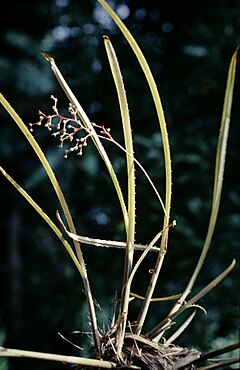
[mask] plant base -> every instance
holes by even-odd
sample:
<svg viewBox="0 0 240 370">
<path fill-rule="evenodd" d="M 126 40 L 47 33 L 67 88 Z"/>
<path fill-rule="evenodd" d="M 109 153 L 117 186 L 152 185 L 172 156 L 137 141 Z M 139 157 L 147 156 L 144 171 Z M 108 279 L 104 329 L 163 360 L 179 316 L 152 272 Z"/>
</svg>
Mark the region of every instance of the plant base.
<svg viewBox="0 0 240 370">
<path fill-rule="evenodd" d="M 111 338 L 106 334 L 102 343 L 102 355 L 103 359 L 117 363 L 119 363 L 119 366 L 127 369 L 127 367 L 136 366 L 146 370 L 173 370 L 182 369 L 187 370 L 196 368 L 191 364 L 194 362 L 200 357 L 200 353 L 195 349 L 189 349 L 176 346 L 171 344 L 167 346 L 158 344 L 147 339 L 142 336 L 131 334 L 126 334 L 122 351 L 121 359 L 120 360 L 115 348 L 115 337 Z"/>
</svg>

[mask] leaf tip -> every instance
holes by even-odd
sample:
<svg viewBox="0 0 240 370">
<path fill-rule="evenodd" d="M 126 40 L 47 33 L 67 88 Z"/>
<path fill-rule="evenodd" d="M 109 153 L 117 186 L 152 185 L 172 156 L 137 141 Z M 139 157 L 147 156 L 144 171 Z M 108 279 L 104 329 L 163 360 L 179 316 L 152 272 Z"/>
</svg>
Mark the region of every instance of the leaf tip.
<svg viewBox="0 0 240 370">
<path fill-rule="evenodd" d="M 53 60 L 53 58 L 51 56 L 44 52 L 40 52 L 40 53 L 48 62 L 52 62 Z"/>
<path fill-rule="evenodd" d="M 231 264 L 232 267 L 234 267 L 236 263 L 236 259 L 233 259 L 232 263 Z"/>
<path fill-rule="evenodd" d="M 104 42 L 109 42 L 110 41 L 108 36 L 107 35 L 103 35 L 103 38 Z"/>
</svg>

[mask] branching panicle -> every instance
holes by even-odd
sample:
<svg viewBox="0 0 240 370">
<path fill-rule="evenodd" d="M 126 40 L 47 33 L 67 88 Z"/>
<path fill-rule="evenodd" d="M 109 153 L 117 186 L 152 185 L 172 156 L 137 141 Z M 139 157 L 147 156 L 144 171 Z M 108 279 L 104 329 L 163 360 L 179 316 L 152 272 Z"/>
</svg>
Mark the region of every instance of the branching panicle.
<svg viewBox="0 0 240 370">
<path fill-rule="evenodd" d="M 65 154 L 64 157 L 67 158 L 69 153 L 77 151 L 77 155 L 83 155 L 83 150 L 87 145 L 88 139 L 92 136 L 92 132 L 88 128 L 84 126 L 80 119 L 78 119 L 78 113 L 77 109 L 74 105 L 70 103 L 68 110 L 70 114 L 70 117 L 66 117 L 60 114 L 57 105 L 58 99 L 53 96 L 50 97 L 54 100 L 54 104 L 52 107 L 54 114 L 48 115 L 39 110 L 39 121 L 34 123 L 30 123 L 30 131 L 32 132 L 34 126 L 42 126 L 46 127 L 50 131 L 55 131 L 51 134 L 55 137 L 59 137 L 60 145 L 58 146 L 63 147 L 66 142 L 72 143 L 72 145 L 69 149 L 65 150 Z M 104 135 L 107 139 L 112 139 L 109 133 L 111 129 L 107 129 L 103 126 L 100 126 L 96 124 L 93 124 L 94 127 L 100 130 L 99 135 Z M 82 134 L 82 136 L 78 136 Z"/>
</svg>

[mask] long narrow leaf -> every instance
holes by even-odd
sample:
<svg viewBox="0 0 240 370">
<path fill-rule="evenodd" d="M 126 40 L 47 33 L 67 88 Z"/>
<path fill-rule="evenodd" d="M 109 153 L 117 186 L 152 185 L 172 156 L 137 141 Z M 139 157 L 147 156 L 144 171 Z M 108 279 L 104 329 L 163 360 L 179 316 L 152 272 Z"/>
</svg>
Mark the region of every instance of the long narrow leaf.
<svg viewBox="0 0 240 370">
<path fill-rule="evenodd" d="M 24 123 L 2 94 L 0 94 L 0 101 L 3 106 L 18 126 L 32 147 L 38 157 L 50 180 L 58 198 L 62 208 L 71 232 L 76 233 L 76 231 L 69 209 L 61 188 L 51 167 L 44 154 L 36 141 L 31 133 L 27 128 Z M 94 304 L 89 282 L 85 265 L 80 245 L 78 241 L 74 241 L 74 243 L 78 259 L 81 266 L 84 288 L 89 309 L 89 313 L 93 332 L 93 336 L 96 348 L 99 352 L 99 339 L 97 325 L 97 321 Z"/>
<path fill-rule="evenodd" d="M 187 304 L 190 305 L 194 304 L 199 300 L 205 296 L 207 294 L 217 285 L 225 278 L 234 267 L 236 263 L 236 260 L 233 260 L 229 267 L 225 270 L 219 275 L 210 283 L 199 292 L 193 297 L 189 300 Z"/>
<path fill-rule="evenodd" d="M 159 297 L 153 298 L 152 297 L 151 302 L 162 302 L 166 301 L 175 300 L 179 298 L 180 298 L 181 294 L 175 294 L 177 295 L 173 295 L 164 297 Z M 143 300 L 146 298 L 142 296 L 132 292 L 130 292 L 130 295 L 135 298 L 142 300 Z"/>
<path fill-rule="evenodd" d="M 237 51 L 233 54 L 229 68 L 226 89 L 221 124 L 216 157 L 214 185 L 213 197 L 212 202 L 212 206 L 208 230 L 202 252 L 198 261 L 197 265 L 189 282 L 182 296 L 179 301 L 173 309 L 173 312 L 179 309 L 179 308 L 186 299 L 186 298 L 191 291 L 194 284 L 198 276 L 203 264 L 210 246 L 210 245 L 215 227 L 219 209 L 223 180 L 223 176 L 225 164 L 226 153 L 227 143 L 230 121 L 232 103 L 234 86 L 235 76 L 237 57 Z"/>
<path fill-rule="evenodd" d="M 184 331 L 189 325 L 195 316 L 196 315 L 196 311 L 193 311 L 193 312 L 184 322 L 171 336 L 171 337 L 166 340 L 165 345 L 167 346 L 171 343 L 175 341 Z"/>
<path fill-rule="evenodd" d="M 130 274 L 132 270 L 134 251 L 135 227 L 135 176 L 133 143 L 129 113 L 127 99 L 122 76 L 118 61 L 113 47 L 108 37 L 104 35 L 104 42 L 110 66 L 117 92 L 121 115 L 126 152 L 126 153 L 128 188 L 128 218 L 127 239 L 124 268 L 122 290 L 122 298 L 121 300 L 119 317 L 125 317 L 119 328 L 117 347 L 117 353 L 120 355 L 122 348 L 126 326 L 129 302 L 130 285 L 128 283 Z"/>
<path fill-rule="evenodd" d="M 199 367 L 198 370 L 206 370 L 221 369 L 227 366 L 228 366 L 228 369 L 231 364 L 232 365 L 240 363 L 239 357 L 237 358 L 235 358 L 221 361 L 221 362 L 215 364 L 203 366 L 204 367 Z"/>
<path fill-rule="evenodd" d="M 126 249 L 126 242 L 115 241 L 109 240 L 105 240 L 92 238 L 78 235 L 72 233 L 67 230 L 62 220 L 58 211 L 57 212 L 56 214 L 58 219 L 68 236 L 74 240 L 76 240 L 84 244 L 89 244 L 100 247 Z M 134 248 L 139 251 L 145 251 L 148 246 L 149 245 L 135 244 L 134 243 Z M 158 252 L 159 250 L 160 249 L 154 246 L 150 246 L 149 252 L 150 251 Z"/>
<path fill-rule="evenodd" d="M 220 349 L 214 350 L 210 352 L 204 354 L 200 356 L 200 358 L 194 363 L 198 363 L 205 360 L 228 353 L 240 348 L 240 342 L 237 342 L 230 345 L 224 347 Z"/>
<path fill-rule="evenodd" d="M 44 220 L 50 227 L 60 240 L 69 254 L 75 265 L 80 273 L 81 276 L 84 281 L 85 278 L 85 274 L 82 266 L 79 262 L 74 253 L 71 247 L 67 241 L 64 238 L 61 232 L 55 224 L 49 217 L 41 208 L 31 197 L 10 175 L 0 166 L 0 171 L 6 178 L 18 191 L 25 199 L 36 211 Z"/>
<path fill-rule="evenodd" d="M 205 287 L 187 302 L 185 303 L 176 311 L 175 312 L 171 311 L 165 319 L 146 334 L 149 339 L 156 341 L 156 338 L 158 338 L 160 333 L 163 333 L 165 325 L 171 323 L 171 321 L 184 312 L 186 309 L 191 308 L 197 307 L 203 309 L 202 307 L 196 305 L 196 302 L 206 295 L 208 293 L 222 281 L 231 271 L 234 267 L 237 261 L 233 260 L 231 264 L 220 274 L 214 279 Z"/>
<path fill-rule="evenodd" d="M 166 177 L 166 183 L 165 206 L 166 212 L 164 219 L 163 229 L 165 229 L 169 223 L 171 202 L 172 186 L 171 160 L 169 144 L 165 119 L 160 97 L 158 91 L 157 87 L 147 62 L 141 50 L 132 35 L 117 15 L 106 2 L 105 0 L 97 0 L 105 9 L 122 32 L 124 36 L 132 48 L 144 73 L 148 83 L 150 90 L 152 94 L 158 117 L 162 136 Z M 137 321 L 138 322 L 136 330 L 137 335 L 141 332 L 151 300 L 158 278 L 163 262 L 166 251 L 166 247 L 168 236 L 168 230 L 165 231 L 162 236 L 159 255 L 146 296 L 146 298 L 144 302 Z"/>
<path fill-rule="evenodd" d="M 124 24 L 117 15 L 107 3 L 105 0 L 97 0 L 104 8 L 108 13 L 121 31 L 134 52 L 147 80 L 150 90 L 152 94 L 158 117 L 162 136 L 165 163 L 166 179 L 166 194 L 165 198 L 166 210 L 165 224 L 163 227 L 163 229 L 168 225 L 171 201 L 172 178 L 171 169 L 171 160 L 169 143 L 168 136 L 164 114 L 158 90 L 151 71 L 147 62 L 143 54 L 136 41 L 133 37 L 130 32 Z"/>
<path fill-rule="evenodd" d="M 126 229 L 128 224 L 128 216 L 125 205 L 121 189 L 115 172 L 110 161 L 106 152 L 92 124 L 84 110 L 67 83 L 64 78 L 52 57 L 45 53 L 41 53 L 48 62 L 49 62 L 55 76 L 67 97 L 72 104 L 77 110 L 79 116 L 81 120 L 84 125 L 91 133 L 91 137 L 100 154 L 103 159 L 115 187 L 118 196 L 122 211 Z"/>
<path fill-rule="evenodd" d="M 52 361 L 56 361 L 60 363 L 72 365 L 78 365 L 82 368 L 88 367 L 92 368 L 96 367 L 97 368 L 108 369 L 117 368 L 117 364 L 113 362 L 80 357 L 55 354 L 32 351 L 21 350 L 9 348 L 0 347 L 0 357 L 12 357 L 29 358 L 43 360 Z M 136 367 L 131 367 L 135 370 L 140 370 L 140 368 Z"/>
<path fill-rule="evenodd" d="M 177 312 L 182 310 L 183 303 L 188 295 L 189 295 L 201 269 L 209 249 L 216 223 L 219 207 L 221 195 L 226 152 L 227 142 L 230 120 L 232 103 L 236 68 L 238 48 L 233 55 L 230 63 L 226 87 L 224 103 L 219 137 L 216 158 L 214 185 L 211 214 L 208 229 L 208 230 L 202 251 L 194 271 L 181 297 L 168 314 L 166 320 L 170 318 L 175 317 Z M 156 338 L 162 327 L 162 323 L 160 323 L 147 334 L 152 338 Z"/>
<path fill-rule="evenodd" d="M 19 116 L 12 107 L 2 94 L 0 94 L 0 101 L 3 106 L 15 122 L 22 132 L 38 157 L 50 180 L 58 198 L 62 208 L 71 232 L 76 233 L 76 232 L 70 212 L 64 196 L 60 186 L 52 169 L 48 161 L 40 147 L 33 136 Z M 75 241 L 76 252 L 80 262 L 84 265 L 82 254 L 79 243 Z"/>
</svg>

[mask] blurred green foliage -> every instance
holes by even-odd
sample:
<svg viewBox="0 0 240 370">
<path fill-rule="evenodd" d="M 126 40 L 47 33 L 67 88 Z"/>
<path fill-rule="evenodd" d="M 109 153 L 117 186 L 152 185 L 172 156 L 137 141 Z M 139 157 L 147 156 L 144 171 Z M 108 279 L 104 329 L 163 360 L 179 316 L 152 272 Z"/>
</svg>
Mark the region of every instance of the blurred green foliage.
<svg viewBox="0 0 240 370">
<path fill-rule="evenodd" d="M 109 4 L 113 5 L 138 42 L 149 63 L 160 91 L 167 121 L 173 162 L 173 189 L 172 218 L 177 219 L 177 226 L 170 234 L 169 251 L 155 295 L 159 296 L 180 293 L 185 286 L 199 255 L 207 229 L 210 212 L 216 148 L 229 61 L 240 40 L 239 0 L 194 2 L 185 0 L 162 2 L 137 0 L 113 1 Z M 0 89 L 26 123 L 38 121 L 38 109 L 51 114 L 51 94 L 59 98 L 59 106 L 65 111 L 68 104 L 48 65 L 38 52 L 43 51 L 52 55 L 92 121 L 111 128 L 112 136 L 122 144 L 122 137 L 117 99 L 103 44 L 102 35 L 107 34 L 115 47 L 122 70 L 128 98 L 135 143 L 136 157 L 148 171 L 160 192 L 164 197 L 164 168 L 160 133 L 152 100 L 142 73 L 129 47 L 116 27 L 96 1 L 87 0 L 79 2 L 72 0 L 7 1 L 0 27 Z M 0 309 L 6 331 L 6 346 L 67 354 L 83 354 L 56 335 L 62 333 L 89 352 L 85 335 L 68 334 L 75 330 L 88 331 L 88 321 L 81 281 L 68 256 L 47 227 L 4 179 L 0 178 L 1 223 L 0 274 Z M 57 147 L 57 141 L 45 129 L 36 129 L 33 133 L 46 153 L 61 184 L 71 209 L 79 234 L 106 239 L 124 240 L 123 222 L 110 179 L 93 146 L 89 144 L 82 158 L 72 155 L 66 160 L 62 149 Z M 201 288 L 225 268 L 238 255 L 240 218 L 239 173 L 239 104 L 239 71 L 237 71 L 236 86 L 229 140 L 226 171 L 219 218 L 211 249 L 195 289 Z M 6 113 L 0 107 L 1 164 L 33 197 L 51 217 L 55 218 L 55 211 L 59 206 L 49 183 L 31 149 Z M 220 286 L 201 302 L 208 312 L 207 316 L 200 312 L 178 343 L 185 346 L 196 346 L 203 351 L 209 349 L 220 338 L 237 335 L 238 305 L 237 295 L 239 280 L 236 267 Z M 115 291 L 119 293 L 124 256 L 122 252 L 87 247 L 83 247 L 94 296 L 101 307 L 99 311 L 100 321 L 107 326 L 112 313 Z M 152 190 L 141 172 L 137 169 L 137 242 L 147 243 L 162 228 L 162 212 Z M 144 295 L 149 279 L 148 269 L 153 267 L 154 256 L 150 255 L 133 285 L 136 293 Z M 106 142 L 106 147 L 124 187 L 125 175 L 124 155 L 115 147 Z M 170 304 L 156 304 L 152 307 L 147 324 L 151 327 L 162 319 Z M 130 320 L 136 319 L 139 302 L 135 302 L 130 313 Z M 10 360 L 11 369 L 17 363 L 18 368 L 26 366 L 24 360 Z M 44 364 L 45 369 L 57 369 L 62 365 Z M 39 370 L 42 365 L 34 362 L 34 368 Z"/>
<path fill-rule="evenodd" d="M 0 358 L 0 370 L 8 370 L 8 359 L 6 358 Z M 0 346 L 2 346 L 4 342 L 5 338 L 5 333 L 1 327 L 0 328 Z"/>
</svg>

